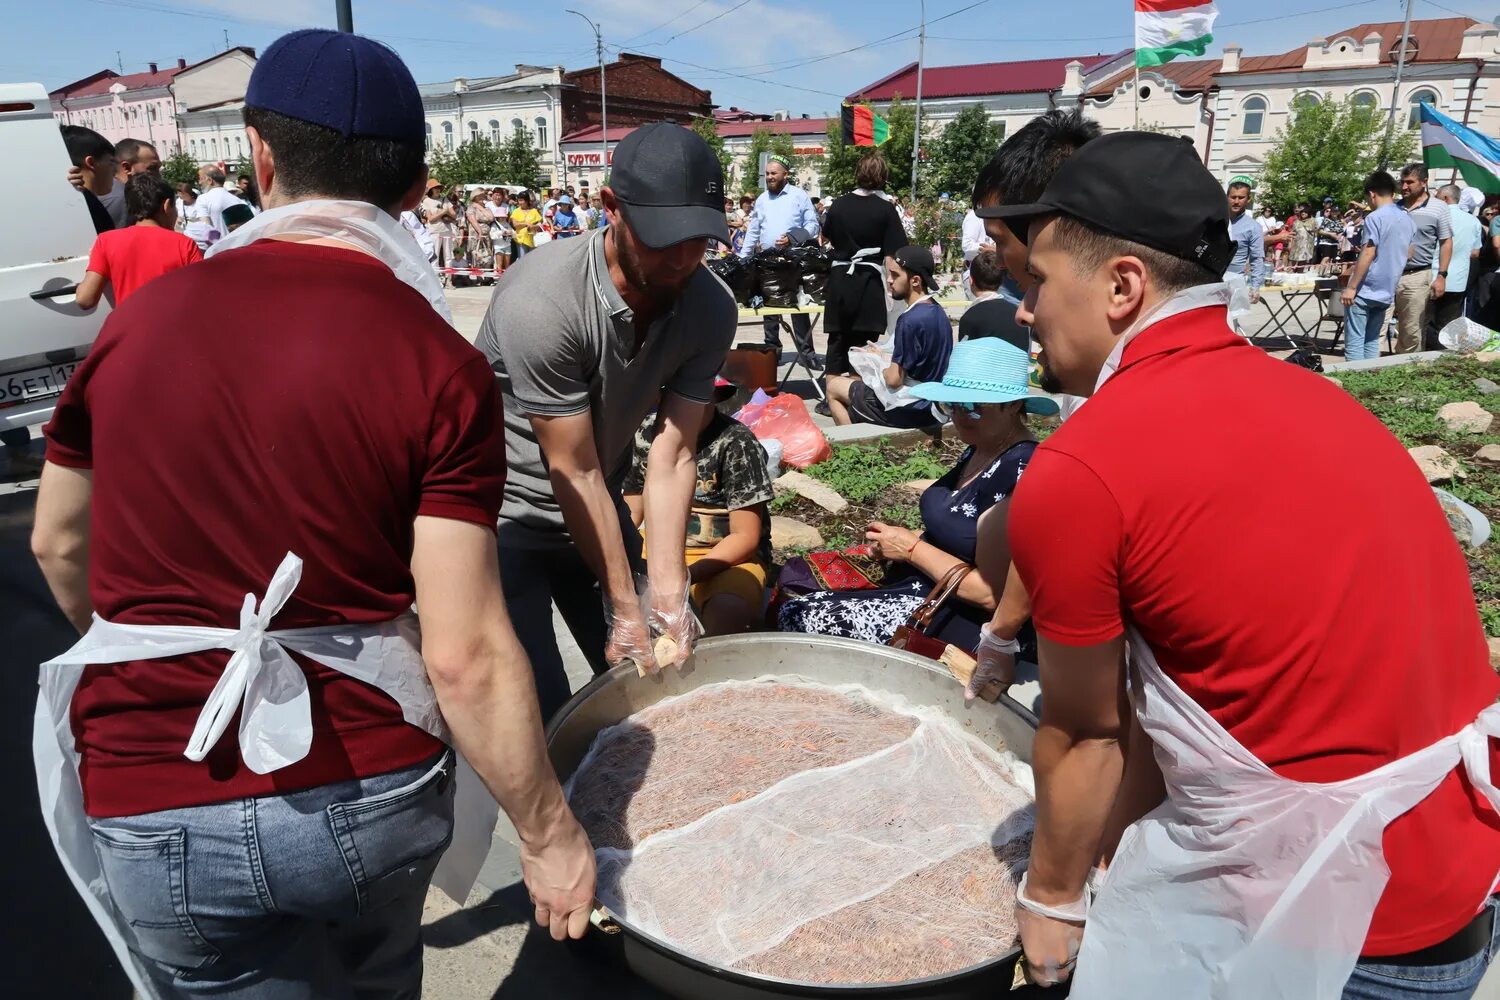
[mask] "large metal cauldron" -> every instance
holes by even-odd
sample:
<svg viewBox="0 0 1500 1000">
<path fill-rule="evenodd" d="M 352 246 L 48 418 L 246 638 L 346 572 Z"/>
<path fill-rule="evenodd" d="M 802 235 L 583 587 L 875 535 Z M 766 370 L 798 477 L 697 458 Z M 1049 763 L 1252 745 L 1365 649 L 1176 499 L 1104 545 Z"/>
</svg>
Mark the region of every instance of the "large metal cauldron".
<svg viewBox="0 0 1500 1000">
<path fill-rule="evenodd" d="M 946 713 L 987 744 L 1004 746 L 1030 762 L 1036 717 L 1008 697 L 993 705 L 977 701 L 966 707 L 962 687 L 942 664 L 905 652 L 856 641 L 804 635 L 762 634 L 704 640 L 684 669 L 641 679 L 632 668 L 615 669 L 595 679 L 560 711 L 548 727 L 549 754 L 560 777 L 571 776 L 599 731 L 662 699 L 725 680 L 749 680 L 768 675 L 797 675 L 818 683 L 864 685 Z M 633 927 L 627 918 L 619 918 L 620 933 L 598 942 L 648 982 L 682 1000 L 763 1000 L 786 997 L 874 997 L 907 1000 L 990 1000 L 1007 994 L 1020 950 L 1014 949 L 990 962 L 955 973 L 902 983 L 846 986 L 800 983 L 710 966 Z"/>
</svg>

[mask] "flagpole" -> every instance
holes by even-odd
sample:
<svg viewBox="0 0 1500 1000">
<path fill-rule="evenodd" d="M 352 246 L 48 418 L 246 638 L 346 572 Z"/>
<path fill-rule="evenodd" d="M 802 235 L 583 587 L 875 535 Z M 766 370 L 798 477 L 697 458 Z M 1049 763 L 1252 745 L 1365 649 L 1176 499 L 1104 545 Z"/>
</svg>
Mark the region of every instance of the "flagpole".
<svg viewBox="0 0 1500 1000">
<path fill-rule="evenodd" d="M 1134 128 L 1139 130 L 1139 96 L 1140 80 L 1139 65 L 1134 66 L 1134 83 L 1133 88 L 1134 110 Z"/>
</svg>

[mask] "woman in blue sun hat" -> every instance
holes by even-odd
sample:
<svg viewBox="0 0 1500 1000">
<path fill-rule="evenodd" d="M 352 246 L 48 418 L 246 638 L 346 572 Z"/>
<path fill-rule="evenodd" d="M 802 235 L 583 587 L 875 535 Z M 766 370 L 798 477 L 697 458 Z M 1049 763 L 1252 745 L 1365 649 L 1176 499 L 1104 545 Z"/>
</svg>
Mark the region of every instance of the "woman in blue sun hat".
<svg viewBox="0 0 1500 1000">
<path fill-rule="evenodd" d="M 988 337 L 956 344 L 941 382 L 920 383 L 910 388 L 913 395 L 932 401 L 953 423 L 956 434 L 968 447 L 952 470 L 922 493 L 920 507 L 924 529 L 920 534 L 901 526 L 872 521 L 865 536 L 877 555 L 893 564 L 880 588 L 870 590 L 820 591 L 790 598 L 780 608 L 776 621 L 781 631 L 834 635 L 886 644 L 941 578 L 956 564 L 974 565 L 977 528 L 981 515 L 1009 497 L 1037 445 L 1026 423 L 1026 414 L 1056 415 L 1059 407 L 1050 397 L 1034 394 L 1027 383 L 1030 360 L 1027 353 L 1002 340 Z M 939 611 L 928 634 L 971 652 L 978 644 L 980 629 L 994 610 L 1008 567 L 997 567 L 1001 575 L 993 581 L 974 571 L 965 577 L 956 594 Z"/>
</svg>

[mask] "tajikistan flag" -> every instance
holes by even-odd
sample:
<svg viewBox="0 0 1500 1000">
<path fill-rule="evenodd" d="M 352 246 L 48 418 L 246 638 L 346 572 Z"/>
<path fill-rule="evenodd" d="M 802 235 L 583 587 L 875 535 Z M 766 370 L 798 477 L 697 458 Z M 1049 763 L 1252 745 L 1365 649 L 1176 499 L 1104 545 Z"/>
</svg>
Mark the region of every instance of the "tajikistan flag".
<svg viewBox="0 0 1500 1000">
<path fill-rule="evenodd" d="M 1160 65 L 1180 56 L 1203 56 L 1212 39 L 1211 28 L 1218 14 L 1214 4 L 1208 0 L 1135 0 L 1135 23 L 1136 65 L 1140 67 Z"/>
<path fill-rule="evenodd" d="M 1435 167 L 1456 168 L 1466 184 L 1489 194 L 1500 193 L 1500 143 L 1442 114 L 1426 103 L 1420 105 L 1421 138 L 1425 165 L 1430 169 Z"/>
</svg>

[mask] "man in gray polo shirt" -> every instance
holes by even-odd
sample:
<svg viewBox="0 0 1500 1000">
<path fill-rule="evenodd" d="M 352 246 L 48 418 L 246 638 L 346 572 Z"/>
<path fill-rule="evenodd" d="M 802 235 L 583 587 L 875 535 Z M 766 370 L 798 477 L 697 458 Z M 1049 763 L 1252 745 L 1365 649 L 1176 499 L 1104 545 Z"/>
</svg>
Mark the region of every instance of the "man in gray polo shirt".
<svg viewBox="0 0 1500 1000">
<path fill-rule="evenodd" d="M 1427 189 L 1428 170 L 1423 163 L 1411 163 L 1402 169 L 1400 184 L 1402 195 L 1401 206 L 1410 216 L 1415 228 L 1409 259 L 1398 283 L 1394 302 L 1398 328 L 1396 354 L 1422 351 L 1423 337 L 1431 304 L 1443 296 L 1453 248 L 1452 233 L 1447 205 L 1431 198 Z M 1435 259 L 1438 264 L 1436 276 L 1432 266 Z"/>
<path fill-rule="evenodd" d="M 713 382 L 734 337 L 738 310 L 729 289 L 702 265 L 709 239 L 727 243 L 720 162 L 700 136 L 680 126 L 663 123 L 637 128 L 615 150 L 609 182 L 600 193 L 609 225 L 582 238 L 547 244 L 515 265 L 499 283 L 476 341 L 500 377 L 505 413 L 508 473 L 498 532 L 502 580 L 515 629 L 533 665 L 543 717 L 548 718 L 569 698 L 570 690 L 551 621 L 553 601 L 596 673 L 628 661 L 647 671 L 682 662 L 691 650 L 698 626 L 687 606 L 688 583 L 683 532 L 696 482 L 695 442 L 712 411 Z M 660 422 L 645 471 L 645 526 L 649 559 L 648 594 L 636 596 L 642 544 L 619 494 L 636 429 L 654 408 Z"/>
</svg>

